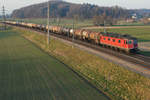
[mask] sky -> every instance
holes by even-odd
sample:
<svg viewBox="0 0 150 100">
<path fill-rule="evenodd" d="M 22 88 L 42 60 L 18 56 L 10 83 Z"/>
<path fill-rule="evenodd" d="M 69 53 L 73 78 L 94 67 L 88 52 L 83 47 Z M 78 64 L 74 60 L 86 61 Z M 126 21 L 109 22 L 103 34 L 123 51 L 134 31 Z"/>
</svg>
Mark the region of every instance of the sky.
<svg viewBox="0 0 150 100">
<path fill-rule="evenodd" d="M 95 4 L 101 6 L 113 6 L 117 5 L 123 7 L 123 8 L 132 9 L 136 9 L 145 8 L 150 9 L 150 0 L 64 0 L 66 1 L 76 3 L 86 3 Z M 18 9 L 22 7 L 23 7 L 33 4 L 44 2 L 48 1 L 46 0 L 0 0 L 0 15 L 2 11 L 2 6 L 4 5 L 7 11 L 5 12 L 8 13 L 10 14 L 13 10 Z"/>
</svg>

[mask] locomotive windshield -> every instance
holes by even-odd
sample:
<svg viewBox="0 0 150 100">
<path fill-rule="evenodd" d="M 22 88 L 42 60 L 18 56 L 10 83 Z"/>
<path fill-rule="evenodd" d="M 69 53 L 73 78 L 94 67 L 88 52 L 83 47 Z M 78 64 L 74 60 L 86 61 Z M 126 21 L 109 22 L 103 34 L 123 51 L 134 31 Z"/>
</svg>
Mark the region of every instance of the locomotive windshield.
<svg viewBox="0 0 150 100">
<path fill-rule="evenodd" d="M 129 40 L 128 44 L 132 44 L 132 40 Z"/>
</svg>

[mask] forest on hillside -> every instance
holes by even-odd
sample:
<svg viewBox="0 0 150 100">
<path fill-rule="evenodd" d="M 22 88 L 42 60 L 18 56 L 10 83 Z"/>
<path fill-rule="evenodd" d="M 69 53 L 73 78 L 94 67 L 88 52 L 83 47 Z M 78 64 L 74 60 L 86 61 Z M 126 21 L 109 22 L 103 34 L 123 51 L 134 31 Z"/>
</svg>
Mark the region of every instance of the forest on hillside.
<svg viewBox="0 0 150 100">
<path fill-rule="evenodd" d="M 93 18 L 94 16 L 98 16 L 104 14 L 105 12 L 106 16 L 110 16 L 114 18 L 126 18 L 130 16 L 128 10 L 122 8 L 117 6 L 111 7 L 100 7 L 96 5 L 86 4 L 78 4 L 70 3 L 62 1 L 51 1 L 50 4 L 50 16 L 53 17 L 58 17 L 65 18 L 63 17 L 71 18 L 75 16 L 81 18 L 87 19 L 88 18 Z M 45 18 L 47 15 L 47 11 L 48 11 L 47 7 L 47 3 L 42 3 L 34 5 L 33 5 L 19 9 L 13 11 L 12 16 L 14 18 Z"/>
</svg>

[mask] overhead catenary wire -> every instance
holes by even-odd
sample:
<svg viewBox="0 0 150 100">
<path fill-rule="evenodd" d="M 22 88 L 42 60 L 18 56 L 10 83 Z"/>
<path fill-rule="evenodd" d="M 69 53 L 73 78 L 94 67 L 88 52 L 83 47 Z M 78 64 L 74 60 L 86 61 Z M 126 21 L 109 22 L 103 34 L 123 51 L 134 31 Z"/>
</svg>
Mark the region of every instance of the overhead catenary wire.
<svg viewBox="0 0 150 100">
<path fill-rule="evenodd" d="M 74 32 L 75 28 L 75 25 L 74 18 L 73 16 L 73 20 L 72 27 L 73 31 L 72 42 L 74 42 L 75 34 L 75 30 Z M 72 44 L 72 49 L 74 47 Z"/>
<path fill-rule="evenodd" d="M 6 20 L 6 16 L 5 13 L 6 15 L 5 11 L 6 11 L 4 6 L 4 4 L 2 8 L 2 12 L 3 22 L 7 21 Z M 4 30 L 6 30 L 6 24 L 4 22 L 3 26 L 4 24 Z"/>
</svg>

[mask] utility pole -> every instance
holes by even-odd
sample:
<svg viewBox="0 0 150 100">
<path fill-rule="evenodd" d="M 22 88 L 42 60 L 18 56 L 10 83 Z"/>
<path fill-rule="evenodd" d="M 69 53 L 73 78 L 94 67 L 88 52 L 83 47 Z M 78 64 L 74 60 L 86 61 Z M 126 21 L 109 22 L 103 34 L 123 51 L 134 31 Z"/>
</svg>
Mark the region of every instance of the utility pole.
<svg viewBox="0 0 150 100">
<path fill-rule="evenodd" d="M 74 42 L 74 38 L 75 36 L 74 33 L 75 35 L 74 31 L 75 33 L 74 26 L 75 22 L 74 21 L 74 16 L 73 18 L 73 26 L 72 27 L 73 31 L 72 42 Z M 73 49 L 73 44 L 72 47 Z"/>
<path fill-rule="evenodd" d="M 6 20 L 5 11 L 5 7 L 3 5 L 2 10 L 3 18 L 3 22 L 7 21 Z M 6 24 L 4 22 L 4 28 L 6 31 Z"/>
<path fill-rule="evenodd" d="M 104 33 L 106 33 L 106 29 L 105 24 L 106 23 L 104 19 Z"/>
<path fill-rule="evenodd" d="M 61 18 L 57 17 L 57 24 L 58 22 L 57 26 L 61 25 L 60 24 L 60 19 Z"/>
<path fill-rule="evenodd" d="M 50 33 L 49 24 L 50 18 L 49 20 L 50 16 L 50 7 L 49 2 L 50 4 L 49 0 L 48 1 L 48 5 L 47 3 L 48 8 L 47 17 L 47 23 L 48 29 L 47 38 L 47 42 L 49 46 L 50 40 Z"/>
<path fill-rule="evenodd" d="M 74 41 L 74 33 L 75 35 L 74 30 L 75 29 L 74 26 L 75 26 L 74 23 L 75 25 L 74 19 L 73 17 L 73 28 L 72 26 L 73 30 L 73 43 Z"/>
</svg>

